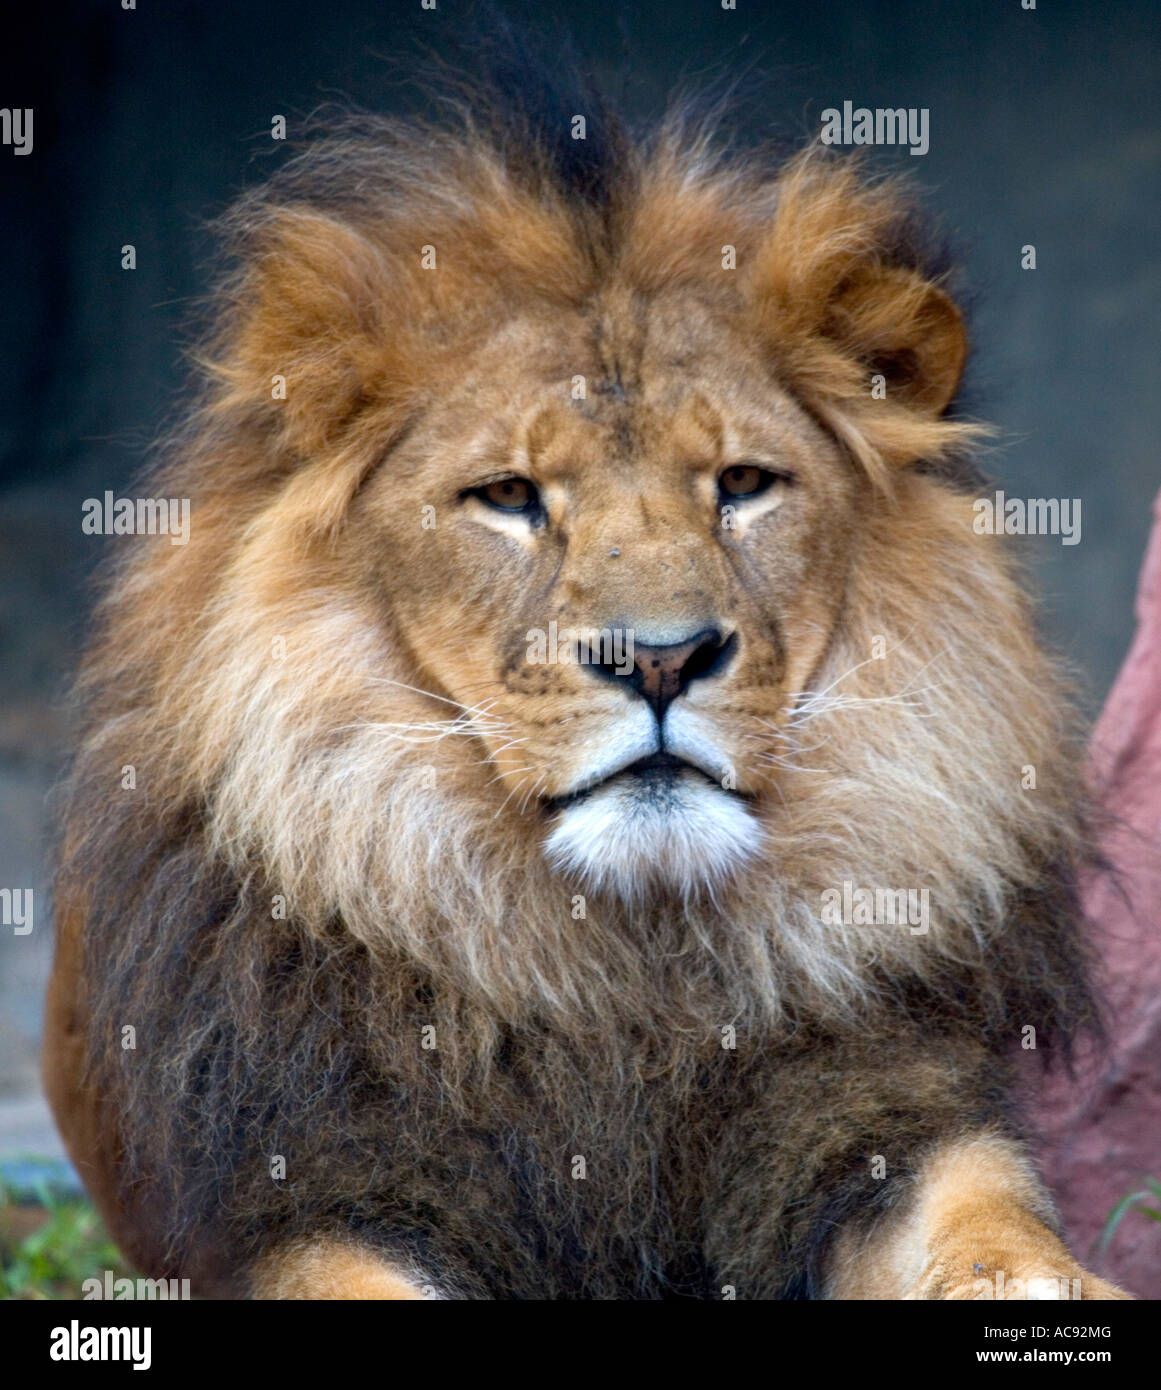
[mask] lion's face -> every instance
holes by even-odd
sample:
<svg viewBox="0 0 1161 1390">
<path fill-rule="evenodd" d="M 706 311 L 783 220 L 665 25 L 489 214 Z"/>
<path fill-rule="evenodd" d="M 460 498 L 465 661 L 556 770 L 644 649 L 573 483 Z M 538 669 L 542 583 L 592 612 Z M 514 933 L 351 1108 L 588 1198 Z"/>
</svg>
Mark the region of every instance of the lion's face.
<svg viewBox="0 0 1161 1390">
<path fill-rule="evenodd" d="M 494 796 L 542 822 L 548 857 L 588 881 L 632 896 L 659 878 L 685 891 L 734 872 L 761 847 L 760 810 L 776 772 L 785 714 L 820 659 L 840 608 L 864 487 L 827 432 L 779 385 L 757 353 L 693 299 L 676 296 L 652 304 L 627 345 L 605 321 L 600 338 L 586 319 L 517 323 L 474 362 L 461 387 L 396 453 L 365 489 L 357 540 L 364 555 L 377 544 L 383 563 L 370 580 L 429 689 L 464 707 L 495 767 Z"/>
<path fill-rule="evenodd" d="M 425 919 L 462 921 L 473 894 L 480 932 L 492 933 L 517 896 L 567 903 L 578 883 L 614 906 L 761 904 L 799 882 L 805 904 L 836 876 L 815 852 L 844 846 L 850 799 L 902 767 L 887 714 L 942 645 L 942 577 L 923 561 L 937 533 L 956 546 L 967 508 L 911 465 L 946 460 L 978 431 L 947 415 L 967 350 L 960 313 L 944 289 L 911 263 L 893 190 L 860 184 L 850 167 L 804 156 L 766 185 L 735 185 L 696 173 L 680 151 L 661 155 L 614 217 L 589 227 L 570 205 L 529 192 L 477 150 L 433 202 L 427 182 L 388 189 L 348 217 L 292 201 L 255 218 L 217 347 L 205 447 L 214 458 L 194 503 L 207 555 L 196 586 L 172 570 L 200 639 L 165 672 L 166 720 L 198 735 L 181 771 L 190 795 L 209 801 L 214 847 L 240 865 L 255 855 L 314 920 L 340 917 L 367 939 L 417 926 L 409 884 L 419 875 L 447 899 L 424 898 Z M 861 711 L 859 735 L 810 722 L 837 705 Z M 561 964 L 541 922 L 540 978 Z M 814 744 L 838 754 L 822 777 Z M 891 659 L 869 662 L 871 634 Z"/>
<path fill-rule="evenodd" d="M 899 190 L 811 152 L 765 178 L 703 163 L 699 144 L 657 147 L 608 208 L 578 207 L 469 142 L 391 153 L 338 145 L 239 215 L 238 272 L 224 284 L 222 324 L 206 350 L 211 386 L 156 495 L 193 498 L 191 544 L 143 547 L 116 580 L 105 632 L 84 677 L 96 715 L 81 761 L 104 809 L 109 771 L 147 748 L 149 799 L 126 811 L 158 834 L 196 834 L 214 868 L 330 942 L 336 922 L 368 949 L 404 959 L 510 1020 L 541 1008 L 586 1030 L 608 1008 L 631 1020 L 650 1010 L 674 1036 L 710 1010 L 842 1014 L 870 995 L 879 968 L 939 981 L 982 949 L 1076 833 L 1075 761 L 1050 666 L 1038 652 L 1018 578 L 991 538 L 973 533 L 971 497 L 939 476 L 981 432 L 951 411 L 967 347 L 962 318 L 946 288 L 915 252 Z M 849 930 L 823 915 L 832 895 L 851 887 L 932 892 L 931 932 Z M 595 900 L 578 933 L 576 885 Z"/>
</svg>

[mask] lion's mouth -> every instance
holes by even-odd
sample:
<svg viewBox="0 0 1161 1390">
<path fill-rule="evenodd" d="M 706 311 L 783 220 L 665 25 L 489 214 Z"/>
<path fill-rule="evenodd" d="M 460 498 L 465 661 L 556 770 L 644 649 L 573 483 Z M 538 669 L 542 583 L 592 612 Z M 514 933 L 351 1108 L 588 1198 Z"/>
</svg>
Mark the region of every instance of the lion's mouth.
<svg viewBox="0 0 1161 1390">
<path fill-rule="evenodd" d="M 665 795 L 684 774 L 693 774 L 707 785 L 723 793 L 746 800 L 752 799 L 750 795 L 727 787 L 694 763 L 666 751 L 659 751 L 638 759 L 600 778 L 562 795 L 544 800 L 543 807 L 548 812 L 560 811 L 583 801 L 599 790 L 616 782 L 634 780 L 638 782 L 643 800 L 652 794 Z"/>
</svg>

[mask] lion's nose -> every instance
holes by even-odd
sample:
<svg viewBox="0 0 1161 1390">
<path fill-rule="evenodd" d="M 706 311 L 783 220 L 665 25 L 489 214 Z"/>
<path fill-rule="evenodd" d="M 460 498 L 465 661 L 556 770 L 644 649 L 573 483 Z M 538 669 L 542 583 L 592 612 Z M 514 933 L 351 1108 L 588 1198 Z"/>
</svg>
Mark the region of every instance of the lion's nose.
<svg viewBox="0 0 1161 1390">
<path fill-rule="evenodd" d="M 600 675 L 627 682 L 652 706 L 659 721 L 663 719 L 667 706 L 685 691 L 694 680 L 722 672 L 731 660 L 737 646 L 735 635 L 726 639 L 716 627 L 703 630 L 680 642 L 663 645 L 633 643 L 633 669 L 626 672 L 624 667 L 605 662 L 594 662 L 592 669 Z"/>
</svg>

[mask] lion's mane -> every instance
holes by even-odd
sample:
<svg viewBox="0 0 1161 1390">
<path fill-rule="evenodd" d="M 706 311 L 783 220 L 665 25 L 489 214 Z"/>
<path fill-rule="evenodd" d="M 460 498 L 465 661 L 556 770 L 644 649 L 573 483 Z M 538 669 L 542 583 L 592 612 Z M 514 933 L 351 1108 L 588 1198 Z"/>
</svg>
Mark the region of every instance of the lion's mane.
<svg viewBox="0 0 1161 1390">
<path fill-rule="evenodd" d="M 196 1271 L 209 1288 L 276 1237 L 324 1228 L 360 1231 L 432 1276 L 470 1268 L 451 1292 L 696 1292 L 713 1275 L 778 1292 L 810 1291 L 822 1234 L 850 1200 L 850 1137 L 872 1112 L 910 1145 L 970 1118 L 942 1086 L 950 1059 L 988 1117 L 1002 1055 L 1026 1023 L 1046 1046 L 1068 1039 L 1091 1015 L 1075 898 L 1087 853 L 1074 722 L 1053 665 L 1039 652 L 1011 559 L 972 535 L 967 495 L 946 462 L 960 455 L 971 430 L 954 414 L 934 420 L 867 408 L 856 361 L 820 331 L 823 292 L 869 265 L 925 266 L 915 221 L 901 190 L 859 178 L 846 162 L 722 150 L 709 123 L 680 110 L 657 133 L 634 139 L 593 97 L 586 141 L 554 133 L 560 121 L 512 100 L 482 103 L 459 125 L 361 119 L 316 144 L 230 216 L 230 261 L 203 350 L 204 387 L 187 429 L 172 443 L 149 494 L 193 498 L 193 539 L 187 548 L 122 542 L 78 689 L 78 760 L 68 786 L 57 897 L 61 930 L 82 922 L 87 1087 L 119 1152 L 120 1236 L 143 1266 Z M 368 410 L 394 410 L 400 437 L 506 305 L 527 299 L 576 304 L 615 266 L 635 293 L 707 277 L 705 247 L 773 245 L 752 273 L 755 331 L 766 334 L 784 377 L 878 483 L 845 612 L 805 700 L 781 772 L 769 854 L 755 874 L 714 897 L 641 906 L 592 899 L 582 922 L 544 862 L 541 829 L 510 806 L 499 812 L 469 728 L 457 714 L 403 690 L 417 675 L 389 634 L 370 621 L 344 525 L 347 508 L 372 466 Z M 829 929 L 819 921 L 824 889 L 851 883 L 929 886 L 928 936 Z M 757 1137 L 793 1118 L 782 1167 L 758 1172 Z M 707 1220 L 715 1181 L 736 1195 L 716 1210 L 703 1251 L 680 1234 Z M 782 1220 L 779 1261 L 757 1254 L 765 1223 Z M 587 1182 L 570 1182 L 560 1166 L 572 1154 L 592 1153 Z M 447 274 L 425 278 L 416 248 L 435 243 Z M 713 1221 L 756 1234 L 728 1250 Z M 897 454 L 928 459 L 931 466 L 893 476 Z M 886 635 L 892 661 L 867 661 L 873 636 Z M 269 402 L 269 378 L 287 375 L 287 402 Z M 136 766 L 136 792 L 119 791 L 120 769 Z M 722 1049 L 721 1028 L 737 1029 L 737 1050 Z M 1021 788 L 1021 768 L 1036 770 L 1035 790 Z"/>
</svg>

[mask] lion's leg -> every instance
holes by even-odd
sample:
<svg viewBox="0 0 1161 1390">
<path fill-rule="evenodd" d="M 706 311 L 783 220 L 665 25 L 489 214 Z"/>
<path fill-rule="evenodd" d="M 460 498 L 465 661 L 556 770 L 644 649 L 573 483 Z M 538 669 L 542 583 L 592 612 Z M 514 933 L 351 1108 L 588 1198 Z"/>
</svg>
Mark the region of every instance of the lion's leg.
<svg viewBox="0 0 1161 1390">
<path fill-rule="evenodd" d="M 404 1275 L 367 1247 L 331 1238 L 319 1238 L 297 1241 L 278 1247 L 262 1257 L 250 1272 L 251 1297 L 260 1300 L 420 1300 L 432 1295 L 416 1279 Z"/>
<path fill-rule="evenodd" d="M 84 905 L 67 899 L 63 892 L 56 903 L 54 960 L 47 993 L 42 1050 L 42 1075 L 45 1092 L 66 1148 L 88 1194 L 122 1253 L 140 1268 L 151 1268 L 151 1244 L 132 1213 L 123 1210 L 117 1172 L 119 1146 L 110 1100 L 86 1079 L 86 1040 L 90 1025 L 86 1012 L 83 947 Z"/>
<path fill-rule="evenodd" d="M 1131 1296 L 1082 1269 L 1052 1228 L 1053 1212 L 1047 1195 L 1018 1146 L 999 1135 L 983 1134 L 943 1146 L 921 1167 L 912 1199 L 869 1234 L 847 1234 L 839 1238 L 830 1272 L 829 1295 L 839 1299 L 899 1299 L 1052 1298 L 1119 1299 Z"/>
</svg>

